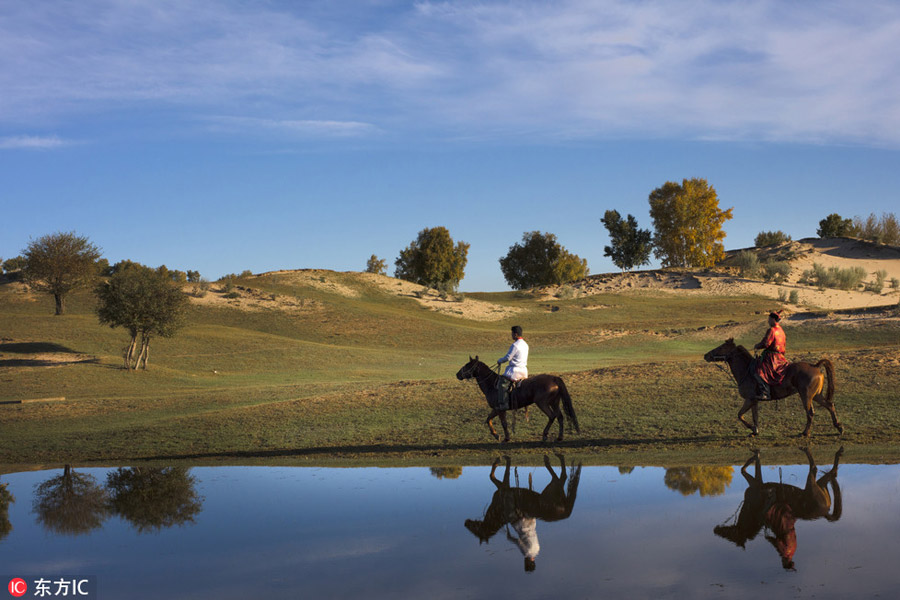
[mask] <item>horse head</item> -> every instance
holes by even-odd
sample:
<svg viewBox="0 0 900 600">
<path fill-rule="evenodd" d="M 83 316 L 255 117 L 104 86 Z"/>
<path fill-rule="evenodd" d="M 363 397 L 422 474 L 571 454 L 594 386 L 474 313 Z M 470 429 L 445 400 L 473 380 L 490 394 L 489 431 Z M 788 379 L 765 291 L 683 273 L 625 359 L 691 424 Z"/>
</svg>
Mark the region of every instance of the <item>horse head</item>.
<svg viewBox="0 0 900 600">
<path fill-rule="evenodd" d="M 469 356 L 469 362 L 459 369 L 456 375 L 458 380 L 465 380 L 474 377 L 477 373 L 477 368 L 480 360 L 477 355 L 473 358 Z"/>
<path fill-rule="evenodd" d="M 704 360 L 708 362 L 719 362 L 726 361 L 737 348 L 733 338 L 729 338 L 721 345 L 708 352 L 704 355 Z"/>
</svg>

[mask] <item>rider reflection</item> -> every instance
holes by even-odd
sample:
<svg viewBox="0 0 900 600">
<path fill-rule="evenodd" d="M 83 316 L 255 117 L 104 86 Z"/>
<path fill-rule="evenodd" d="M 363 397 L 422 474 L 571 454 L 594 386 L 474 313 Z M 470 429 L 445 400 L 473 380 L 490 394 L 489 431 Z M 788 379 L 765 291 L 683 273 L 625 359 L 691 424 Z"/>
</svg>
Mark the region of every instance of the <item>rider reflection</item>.
<svg viewBox="0 0 900 600">
<path fill-rule="evenodd" d="M 535 571 L 536 565 L 535 560 L 540 550 L 540 546 L 536 529 L 537 519 L 547 522 L 563 520 L 571 515 L 576 497 L 581 470 L 581 464 L 571 466 L 567 475 L 564 457 L 557 454 L 560 461 L 560 475 L 554 472 L 548 456 L 544 456 L 544 464 L 551 477 L 550 483 L 539 493 L 532 490 L 532 477 L 529 473 L 528 488 L 510 485 L 510 457 L 505 457 L 505 471 L 502 481 L 496 478 L 495 471 L 501 460 L 495 460 L 490 471 L 490 479 L 497 488 L 482 520 L 465 520 L 465 527 L 479 538 L 480 543 L 487 542 L 502 528 L 506 525 L 506 538 L 517 546 L 524 557 L 525 572 Z M 516 535 L 509 531 L 510 524 Z"/>
<path fill-rule="evenodd" d="M 832 470 L 816 480 L 817 468 L 808 449 L 801 449 L 807 456 L 809 467 L 805 488 L 801 489 L 793 485 L 781 483 L 764 483 L 762 479 L 759 452 L 755 451 L 743 466 L 741 472 L 748 484 L 736 522 L 731 525 L 719 525 L 714 528 L 714 533 L 743 548 L 748 540 L 753 540 L 764 526 L 769 532 L 764 536 L 774 547 L 781 558 L 783 569 L 795 570 L 794 556 L 797 549 L 796 519 L 815 520 L 823 517 L 829 521 L 839 521 L 842 511 L 842 498 L 837 479 L 839 461 L 844 451 L 842 446 L 835 454 Z M 755 463 L 755 475 L 751 477 L 746 471 L 751 463 Z M 829 483 L 834 496 L 833 501 L 828 489 Z"/>
</svg>

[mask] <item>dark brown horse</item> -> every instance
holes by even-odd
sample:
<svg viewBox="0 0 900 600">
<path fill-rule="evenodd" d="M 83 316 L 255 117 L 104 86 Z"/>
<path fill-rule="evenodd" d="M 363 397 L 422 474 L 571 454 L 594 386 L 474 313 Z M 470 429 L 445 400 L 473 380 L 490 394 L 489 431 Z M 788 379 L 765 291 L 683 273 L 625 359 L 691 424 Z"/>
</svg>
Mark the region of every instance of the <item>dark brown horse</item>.
<svg viewBox="0 0 900 600">
<path fill-rule="evenodd" d="M 559 429 L 557 441 L 563 441 L 564 425 L 564 416 L 559 404 L 561 399 L 565 413 L 570 419 L 576 431 L 580 433 L 580 429 L 570 396 L 561 377 L 542 374 L 520 381 L 509 397 L 510 407 L 521 408 L 534 404 L 548 416 L 549 420 L 543 431 L 543 441 L 547 440 L 549 430 L 554 420 L 558 421 Z M 455 374 L 459 380 L 475 379 L 492 410 L 485 421 L 496 440 L 500 438 L 492 423 L 492 419 L 499 415 L 505 436 L 503 442 L 508 442 L 510 438 L 506 417 L 506 410 L 495 409 L 492 400 L 496 397 L 497 383 L 500 376 L 475 356 Z"/>
<path fill-rule="evenodd" d="M 730 525 L 720 525 L 713 528 L 715 534 L 732 542 L 743 549 L 747 541 L 754 539 L 764 526 L 771 527 L 773 508 L 778 505 L 787 506 L 793 519 L 812 520 L 823 518 L 830 522 L 838 521 L 842 513 L 842 495 L 837 480 L 839 462 L 843 452 L 842 446 L 835 454 L 832 469 L 820 478 L 816 478 L 818 470 L 808 449 L 801 448 L 807 458 L 809 466 L 805 487 L 801 489 L 789 484 L 771 482 L 767 483 L 762 480 L 759 452 L 755 451 L 742 467 L 741 472 L 748 484 L 736 521 Z M 793 551 L 796 547 L 796 532 L 790 531 L 787 536 L 793 543 L 793 548 L 787 547 L 777 537 L 779 532 L 773 531 L 773 536 L 765 536 L 782 555 L 783 566 L 788 569 L 793 568 Z M 755 476 L 750 476 L 746 469 L 755 462 Z"/>
<path fill-rule="evenodd" d="M 798 393 L 807 417 L 807 424 L 801 435 L 808 437 L 810 433 L 814 412 L 813 400 L 829 411 L 835 428 L 842 434 L 843 427 L 837 419 L 833 399 L 835 387 L 834 380 L 834 367 L 828 359 L 822 359 L 814 365 L 804 362 L 794 362 L 787 365 L 781 385 L 771 385 L 771 399 L 775 400 L 785 398 Z M 733 338 L 705 354 L 704 359 L 708 362 L 727 362 L 744 402 L 738 414 L 738 418 L 747 428 L 751 429 L 751 436 L 758 435 L 758 402 L 756 398 L 756 382 L 752 372 L 756 365 L 756 360 L 744 346 L 735 345 Z M 753 425 L 749 424 L 743 416 L 747 411 L 752 409 Z"/>
</svg>

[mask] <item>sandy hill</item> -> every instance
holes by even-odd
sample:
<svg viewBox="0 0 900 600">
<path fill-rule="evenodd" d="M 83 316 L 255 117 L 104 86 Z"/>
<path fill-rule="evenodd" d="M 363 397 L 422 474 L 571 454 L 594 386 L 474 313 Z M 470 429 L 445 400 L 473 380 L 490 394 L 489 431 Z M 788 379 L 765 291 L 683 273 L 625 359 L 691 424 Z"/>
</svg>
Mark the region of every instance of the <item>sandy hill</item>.
<svg viewBox="0 0 900 600">
<path fill-rule="evenodd" d="M 700 272 L 685 272 L 671 269 L 592 275 L 583 280 L 564 286 L 551 286 L 534 291 L 538 300 L 575 298 L 605 293 L 656 293 L 731 296 L 758 295 L 776 300 L 796 291 L 798 298 L 797 308 L 842 309 L 881 306 L 898 302 L 900 290 L 891 286 L 891 279 L 900 280 L 900 248 L 846 238 L 809 238 L 776 246 L 728 251 L 725 261 L 715 268 Z M 467 297 L 463 294 L 442 294 L 419 285 L 386 276 L 356 272 L 340 272 L 318 269 L 272 271 L 240 279 L 229 295 L 220 284 L 215 284 L 207 295 L 193 300 L 198 303 L 215 306 L 230 306 L 246 310 L 276 309 L 301 312 L 320 309 L 324 298 L 330 295 L 353 299 L 363 297 L 375 290 L 383 294 L 411 299 L 432 310 L 461 318 L 484 321 L 501 320 L 520 312 L 523 308 Z M 862 267 L 868 274 L 867 281 L 874 281 L 876 272 L 883 271 L 888 275 L 881 293 L 857 290 L 820 289 L 800 282 L 805 271 L 811 270 L 814 264 L 839 268 Z M 776 260 L 790 263 L 791 273 L 783 283 L 777 284 L 741 277 L 735 263 L 737 255 L 744 250 L 756 252 L 761 261 Z M 293 290 L 311 290 L 318 293 L 317 297 L 304 297 L 300 294 L 278 294 L 270 292 L 273 285 Z"/>
<path fill-rule="evenodd" d="M 603 293 L 617 293 L 641 290 L 655 290 L 663 293 L 700 294 L 728 296 L 759 295 L 776 299 L 796 291 L 799 299 L 798 306 L 836 310 L 842 309 L 881 306 L 897 302 L 900 297 L 900 290 L 891 286 L 891 279 L 900 280 L 900 248 L 847 238 L 809 238 L 765 248 L 753 248 L 729 251 L 724 261 L 716 268 L 700 272 L 685 272 L 671 269 L 594 275 L 573 284 L 576 296 Z M 866 282 L 874 281 L 876 272 L 883 271 L 887 274 L 883 290 L 879 293 L 854 290 L 820 289 L 800 282 L 805 271 L 812 269 L 814 264 L 844 269 L 861 266 L 868 274 Z M 742 278 L 735 266 L 737 255 L 744 250 L 756 252 L 761 261 L 776 260 L 790 263 L 791 273 L 782 284 L 766 283 L 761 280 Z M 541 291 L 547 295 L 559 295 L 560 288 L 547 288 Z"/>
</svg>

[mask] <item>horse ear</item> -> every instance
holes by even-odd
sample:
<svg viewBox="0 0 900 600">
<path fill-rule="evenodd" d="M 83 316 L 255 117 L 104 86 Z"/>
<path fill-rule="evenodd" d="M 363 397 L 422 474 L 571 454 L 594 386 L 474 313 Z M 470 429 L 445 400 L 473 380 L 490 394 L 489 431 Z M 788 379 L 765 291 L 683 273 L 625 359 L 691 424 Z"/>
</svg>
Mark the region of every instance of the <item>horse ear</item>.
<svg viewBox="0 0 900 600">
<path fill-rule="evenodd" d="M 474 359 L 476 361 L 480 360 L 479 359 L 478 355 L 476 355 Z"/>
<path fill-rule="evenodd" d="M 726 344 L 733 344 L 734 342 L 734 338 L 732 337 L 733 338 L 729 338 L 726 340 Z"/>
</svg>

